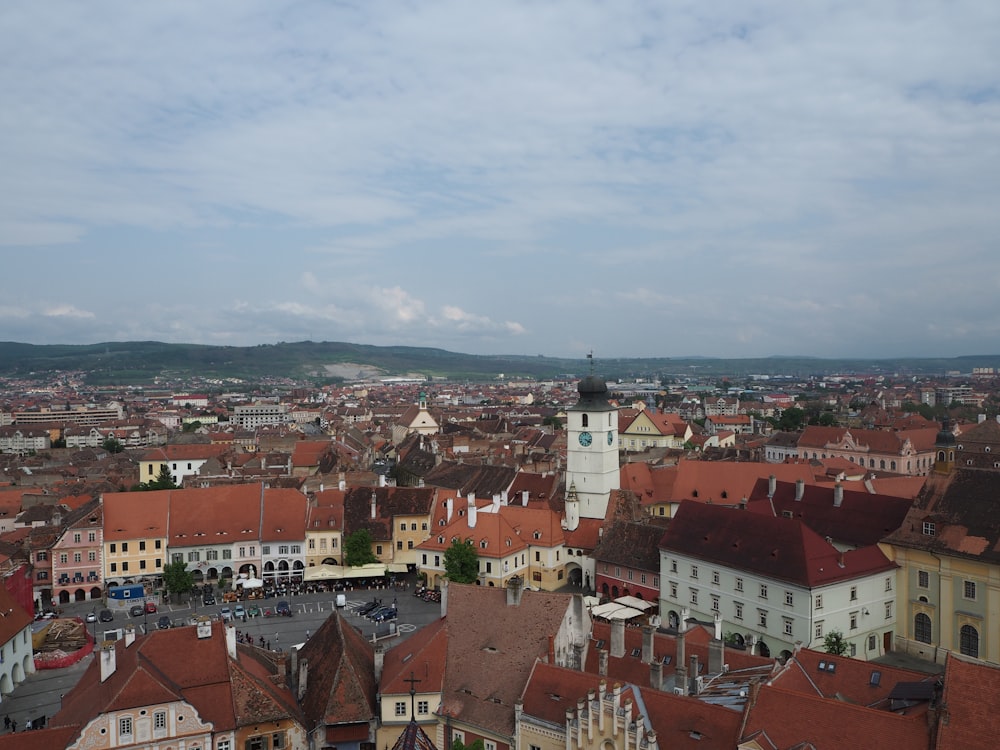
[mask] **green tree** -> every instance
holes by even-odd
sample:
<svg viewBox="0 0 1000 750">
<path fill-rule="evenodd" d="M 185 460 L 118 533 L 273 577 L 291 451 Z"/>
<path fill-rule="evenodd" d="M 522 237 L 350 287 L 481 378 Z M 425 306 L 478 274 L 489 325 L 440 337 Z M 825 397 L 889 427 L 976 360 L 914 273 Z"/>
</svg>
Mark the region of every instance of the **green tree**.
<svg viewBox="0 0 1000 750">
<path fill-rule="evenodd" d="M 546 426 L 552 426 L 553 431 L 558 431 L 562 429 L 562 423 L 560 419 L 555 415 L 551 415 L 544 418 L 542 424 Z"/>
<path fill-rule="evenodd" d="M 187 570 L 186 565 L 183 561 L 179 561 L 166 564 L 163 567 L 163 580 L 165 589 L 169 594 L 180 595 L 191 591 L 194 585 L 193 574 Z"/>
<path fill-rule="evenodd" d="M 182 427 L 182 433 L 192 433 L 198 430 L 202 425 L 201 421 L 195 420 L 193 421 L 184 423 Z"/>
<path fill-rule="evenodd" d="M 102 448 L 108 452 L 114 454 L 120 453 L 124 451 L 124 446 L 120 441 L 113 437 L 107 437 L 102 444 Z"/>
<path fill-rule="evenodd" d="M 138 485 L 136 489 L 140 491 L 149 491 L 171 489 L 175 489 L 179 486 L 174 482 L 167 464 L 161 464 L 160 469 L 155 479 Z"/>
<path fill-rule="evenodd" d="M 479 564 L 476 552 L 470 540 L 463 541 L 456 539 L 445 552 L 444 559 L 444 564 L 447 576 L 450 581 L 461 583 L 471 583 L 477 581 Z"/>
<path fill-rule="evenodd" d="M 824 638 L 824 649 L 827 653 L 839 656 L 845 655 L 848 650 L 848 644 L 842 633 L 838 630 L 830 630 Z"/>
<path fill-rule="evenodd" d="M 802 428 L 806 420 L 806 414 L 803 409 L 796 407 L 791 407 L 783 411 L 776 426 L 783 431 L 796 431 Z"/>
<path fill-rule="evenodd" d="M 372 551 L 372 537 L 369 531 L 365 529 L 361 529 L 349 535 L 344 542 L 345 564 L 349 566 L 358 566 L 379 561 Z"/>
<path fill-rule="evenodd" d="M 460 739 L 454 739 L 452 746 L 452 750 L 485 750 L 484 740 L 478 738 L 466 746 Z"/>
</svg>

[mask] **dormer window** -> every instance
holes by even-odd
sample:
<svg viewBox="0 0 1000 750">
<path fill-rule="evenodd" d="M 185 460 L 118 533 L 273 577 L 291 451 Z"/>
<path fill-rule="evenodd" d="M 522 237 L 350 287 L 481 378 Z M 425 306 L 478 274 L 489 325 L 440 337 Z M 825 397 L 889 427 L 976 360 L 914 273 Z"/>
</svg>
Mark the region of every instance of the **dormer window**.
<svg viewBox="0 0 1000 750">
<path fill-rule="evenodd" d="M 930 536 L 936 536 L 936 523 L 928 521 L 924 521 L 922 525 L 922 531 L 923 535 Z"/>
<path fill-rule="evenodd" d="M 533 538 L 537 540 L 541 539 L 541 532 L 537 530 L 533 532 Z"/>
<path fill-rule="evenodd" d="M 488 541 L 486 539 L 482 539 L 480 543 L 480 547 L 484 549 L 486 549 L 488 545 Z"/>
</svg>

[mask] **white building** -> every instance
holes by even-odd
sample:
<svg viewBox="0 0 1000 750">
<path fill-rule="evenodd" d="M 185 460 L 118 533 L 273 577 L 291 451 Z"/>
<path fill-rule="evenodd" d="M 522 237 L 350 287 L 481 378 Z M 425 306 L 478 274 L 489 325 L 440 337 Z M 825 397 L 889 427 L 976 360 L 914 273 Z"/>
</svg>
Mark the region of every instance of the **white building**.
<svg viewBox="0 0 1000 750">
<path fill-rule="evenodd" d="M 895 627 L 895 566 L 876 545 L 842 552 L 796 519 L 771 516 L 692 501 L 682 502 L 660 543 L 660 612 L 667 627 L 676 627 L 685 608 L 699 621 L 712 621 L 717 613 L 723 619 L 723 629 L 737 645 L 745 645 L 762 655 L 791 655 L 797 643 L 821 650 L 830 631 L 840 631 L 848 645 L 848 655 L 867 660 L 883 655 L 891 644 Z"/>
<path fill-rule="evenodd" d="M 590 374 L 578 383 L 579 401 L 566 410 L 567 456 L 566 487 L 574 491 L 579 501 L 579 514 L 581 518 L 605 519 L 610 493 L 620 487 L 617 407 L 609 403 L 607 386 L 604 380 Z M 567 518 L 569 531 L 576 530 Z"/>
</svg>

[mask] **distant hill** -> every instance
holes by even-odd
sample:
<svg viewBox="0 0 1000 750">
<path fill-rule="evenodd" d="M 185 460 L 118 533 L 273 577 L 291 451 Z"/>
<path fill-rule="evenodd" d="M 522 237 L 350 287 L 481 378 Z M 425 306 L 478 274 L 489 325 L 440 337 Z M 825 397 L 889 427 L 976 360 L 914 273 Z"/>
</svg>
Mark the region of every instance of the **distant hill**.
<svg viewBox="0 0 1000 750">
<path fill-rule="evenodd" d="M 491 381 L 502 373 L 507 379 L 525 377 L 546 379 L 564 375 L 576 377 L 588 373 L 588 360 L 516 355 L 471 355 L 430 348 L 396 346 L 382 347 L 339 342 L 301 342 L 243 347 L 144 342 L 112 342 L 88 345 L 37 345 L 0 341 L 0 375 L 9 377 L 44 376 L 60 371 L 83 371 L 93 384 L 149 383 L 159 376 L 178 378 L 193 376 L 248 379 L 281 378 L 326 380 L 351 379 L 360 375 L 435 377 Z M 790 356 L 747 359 L 698 358 L 659 358 L 594 359 L 594 372 L 608 379 L 658 378 L 665 375 L 742 378 L 754 374 L 800 378 L 831 373 L 936 375 L 954 371 L 969 373 L 973 367 L 1000 367 L 1000 354 L 951 358 L 865 360 L 861 359 L 823 359 Z"/>
</svg>

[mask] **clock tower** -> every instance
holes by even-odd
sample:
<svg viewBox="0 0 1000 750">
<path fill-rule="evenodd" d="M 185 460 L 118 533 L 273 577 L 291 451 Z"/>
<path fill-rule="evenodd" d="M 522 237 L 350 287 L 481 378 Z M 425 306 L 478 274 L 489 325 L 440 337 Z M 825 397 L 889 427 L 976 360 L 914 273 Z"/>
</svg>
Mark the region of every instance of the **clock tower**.
<svg viewBox="0 0 1000 750">
<path fill-rule="evenodd" d="M 581 380 L 578 385 L 579 401 L 567 410 L 567 471 L 565 481 L 567 487 L 575 487 L 581 518 L 605 519 L 610 493 L 620 487 L 617 410 L 608 400 L 608 389 L 604 380 L 591 374 Z"/>
</svg>

